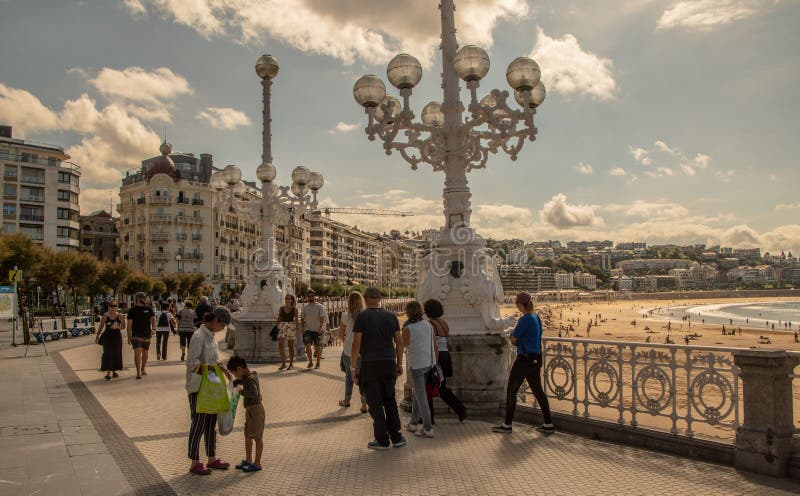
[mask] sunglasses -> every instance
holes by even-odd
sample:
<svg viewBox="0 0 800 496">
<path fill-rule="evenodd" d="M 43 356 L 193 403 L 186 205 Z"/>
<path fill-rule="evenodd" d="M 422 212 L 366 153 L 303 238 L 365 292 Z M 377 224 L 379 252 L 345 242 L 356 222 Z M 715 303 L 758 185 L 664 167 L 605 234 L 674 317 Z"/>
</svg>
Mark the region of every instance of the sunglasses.
<svg viewBox="0 0 800 496">
<path fill-rule="evenodd" d="M 112 304 L 110 305 L 108 306 L 110 307 L 117 307 L 117 304 Z"/>
</svg>

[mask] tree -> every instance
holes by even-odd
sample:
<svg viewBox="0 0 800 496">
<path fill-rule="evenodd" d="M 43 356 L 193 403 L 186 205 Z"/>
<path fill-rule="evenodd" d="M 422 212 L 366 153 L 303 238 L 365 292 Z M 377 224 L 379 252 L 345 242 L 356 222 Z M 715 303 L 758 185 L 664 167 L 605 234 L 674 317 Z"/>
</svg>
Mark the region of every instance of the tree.
<svg viewBox="0 0 800 496">
<path fill-rule="evenodd" d="M 157 296 L 162 297 L 167 294 L 167 287 L 163 280 L 153 280 L 150 291 L 154 295 L 152 296 Z"/>
<path fill-rule="evenodd" d="M 65 279 L 66 286 L 70 289 L 73 297 L 74 313 L 78 315 L 77 302 L 77 297 L 78 291 L 87 292 L 94 286 L 94 282 L 98 279 L 99 268 L 99 264 L 96 258 L 92 254 L 68 252 L 66 259 L 69 267 L 67 275 Z"/>
<path fill-rule="evenodd" d="M 114 295 L 116 296 L 120 289 L 131 275 L 131 271 L 125 264 L 108 262 L 104 264 L 100 270 L 99 279 L 103 284 L 112 290 Z"/>
<path fill-rule="evenodd" d="M 0 234 L 0 279 L 5 280 L 8 271 L 16 267 L 22 271 L 22 282 L 21 286 L 26 290 L 32 289 L 31 282 L 33 278 L 33 269 L 38 265 L 42 258 L 42 248 L 37 245 L 27 236 L 21 233 L 13 234 Z"/>
<path fill-rule="evenodd" d="M 165 292 L 169 294 L 177 293 L 180 287 L 181 282 L 179 274 L 173 273 L 162 276 L 161 280 L 165 286 Z"/>
<path fill-rule="evenodd" d="M 148 276 L 140 272 L 135 272 L 127 280 L 124 286 L 124 292 L 128 294 L 133 294 L 141 292 L 146 294 L 150 292 L 153 286 L 153 280 Z"/>
<path fill-rule="evenodd" d="M 31 270 L 33 276 L 46 295 L 50 295 L 64 285 L 69 274 L 69 270 L 72 256 L 69 252 L 55 252 L 51 249 L 47 247 L 40 247 L 41 257 L 34 267 Z M 56 303 L 60 304 L 60 299 L 56 299 Z"/>
</svg>

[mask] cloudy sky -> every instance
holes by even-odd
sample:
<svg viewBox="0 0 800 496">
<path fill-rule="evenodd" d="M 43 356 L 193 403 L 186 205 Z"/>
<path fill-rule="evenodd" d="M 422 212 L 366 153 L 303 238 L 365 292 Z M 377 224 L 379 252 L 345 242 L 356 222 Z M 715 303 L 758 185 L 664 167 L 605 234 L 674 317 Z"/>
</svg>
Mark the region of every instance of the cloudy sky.
<svg viewBox="0 0 800 496">
<path fill-rule="evenodd" d="M 477 43 L 489 51 L 493 65 L 480 90 L 505 89 L 504 68 L 518 55 L 531 55 L 540 63 L 549 96 L 537 114 L 538 140 L 525 146 L 517 163 L 499 155 L 491 157 L 487 170 L 470 173 L 473 196 L 473 222 L 485 236 L 559 240 L 604 239 L 683 243 L 714 243 L 800 251 L 800 206 L 797 138 L 800 134 L 800 2 L 793 0 L 461 0 L 456 2 L 460 44 Z M 84 212 L 109 206 L 109 190 L 116 190 L 123 173 L 156 153 L 164 129 L 177 151 L 213 154 L 217 165 L 238 164 L 251 179 L 260 160 L 261 88 L 252 66 L 260 53 L 276 55 L 282 67 L 273 87 L 273 148 L 280 179 L 288 183 L 289 171 L 301 163 L 324 173 L 327 182 L 322 197 L 327 205 L 408 210 L 419 214 L 410 218 L 341 217 L 346 221 L 379 231 L 440 226 L 442 175 L 424 167 L 413 173 L 397 154 L 387 157 L 379 143 L 368 141 L 363 132 L 366 117 L 352 99 L 352 83 L 364 72 L 385 76 L 385 65 L 399 50 L 415 54 L 427 69 L 411 101 L 417 113 L 429 100 L 441 100 L 437 0 L 0 0 L 0 122 L 14 125 L 16 136 L 63 145 L 83 171 L 81 205 Z"/>
</svg>

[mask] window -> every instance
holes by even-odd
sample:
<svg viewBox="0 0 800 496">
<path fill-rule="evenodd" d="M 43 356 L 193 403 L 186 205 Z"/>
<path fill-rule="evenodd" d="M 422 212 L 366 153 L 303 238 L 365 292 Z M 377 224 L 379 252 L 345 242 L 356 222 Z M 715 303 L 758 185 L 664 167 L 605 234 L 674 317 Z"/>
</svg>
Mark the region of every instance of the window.
<svg viewBox="0 0 800 496">
<path fill-rule="evenodd" d="M 29 201 L 44 202 L 44 188 L 32 187 L 26 186 L 22 186 L 20 190 L 20 199 L 23 201 Z"/>
<path fill-rule="evenodd" d="M 17 166 L 7 165 L 5 167 L 4 173 L 4 177 L 7 178 L 11 178 L 16 179 L 17 177 Z"/>
<path fill-rule="evenodd" d="M 8 160 L 9 158 L 9 151 L 7 150 L 0 150 L 0 159 L 3 159 Z"/>
<path fill-rule="evenodd" d="M 16 205 L 12 204 L 4 204 L 3 207 L 3 215 L 6 216 L 15 216 L 16 214 Z"/>
<path fill-rule="evenodd" d="M 5 198 L 16 198 L 17 196 L 17 189 L 16 185 L 10 184 L 5 184 L 4 187 L 4 191 L 3 193 Z"/>
<path fill-rule="evenodd" d="M 32 226 L 28 226 L 20 225 L 20 231 L 33 239 L 39 241 L 43 240 L 43 229 L 40 227 Z"/>
<path fill-rule="evenodd" d="M 58 165 L 58 161 L 57 159 L 52 157 L 48 157 L 47 161 L 49 166 L 54 167 Z"/>
<path fill-rule="evenodd" d="M 79 233 L 77 229 L 67 227 L 57 226 L 57 237 L 62 238 L 79 239 Z"/>
<path fill-rule="evenodd" d="M 71 174 L 64 172 L 58 172 L 58 182 L 61 183 L 69 184 L 71 180 Z"/>
<path fill-rule="evenodd" d="M 61 190 L 59 189 L 57 193 L 57 199 L 60 201 L 69 201 L 70 197 L 70 191 L 66 190 Z"/>
<path fill-rule="evenodd" d="M 88 238 L 88 237 L 83 239 L 83 245 L 87 247 L 93 246 L 92 245 L 92 238 Z"/>
<path fill-rule="evenodd" d="M 9 234 L 7 233 L 12 233 L 16 232 L 16 225 L 12 223 L 4 223 L 3 226 L 3 232 Z"/>
</svg>

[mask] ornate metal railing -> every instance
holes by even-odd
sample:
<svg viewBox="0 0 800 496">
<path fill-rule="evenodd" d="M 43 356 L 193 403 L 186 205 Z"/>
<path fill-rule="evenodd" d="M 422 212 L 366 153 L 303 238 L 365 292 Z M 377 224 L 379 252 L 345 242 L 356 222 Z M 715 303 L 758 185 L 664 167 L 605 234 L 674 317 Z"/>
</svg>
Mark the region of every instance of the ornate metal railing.
<svg viewBox="0 0 800 496">
<path fill-rule="evenodd" d="M 572 415 L 614 421 L 619 424 L 668 430 L 672 434 L 692 437 L 697 433 L 717 438 L 732 439 L 736 429 L 740 424 L 740 383 L 738 369 L 733 360 L 734 348 L 656 344 L 637 342 L 578 339 L 548 337 L 543 339 L 544 357 L 543 375 L 545 388 L 553 410 L 565 410 Z M 520 392 L 523 401 L 529 397 L 526 389 Z"/>
</svg>

